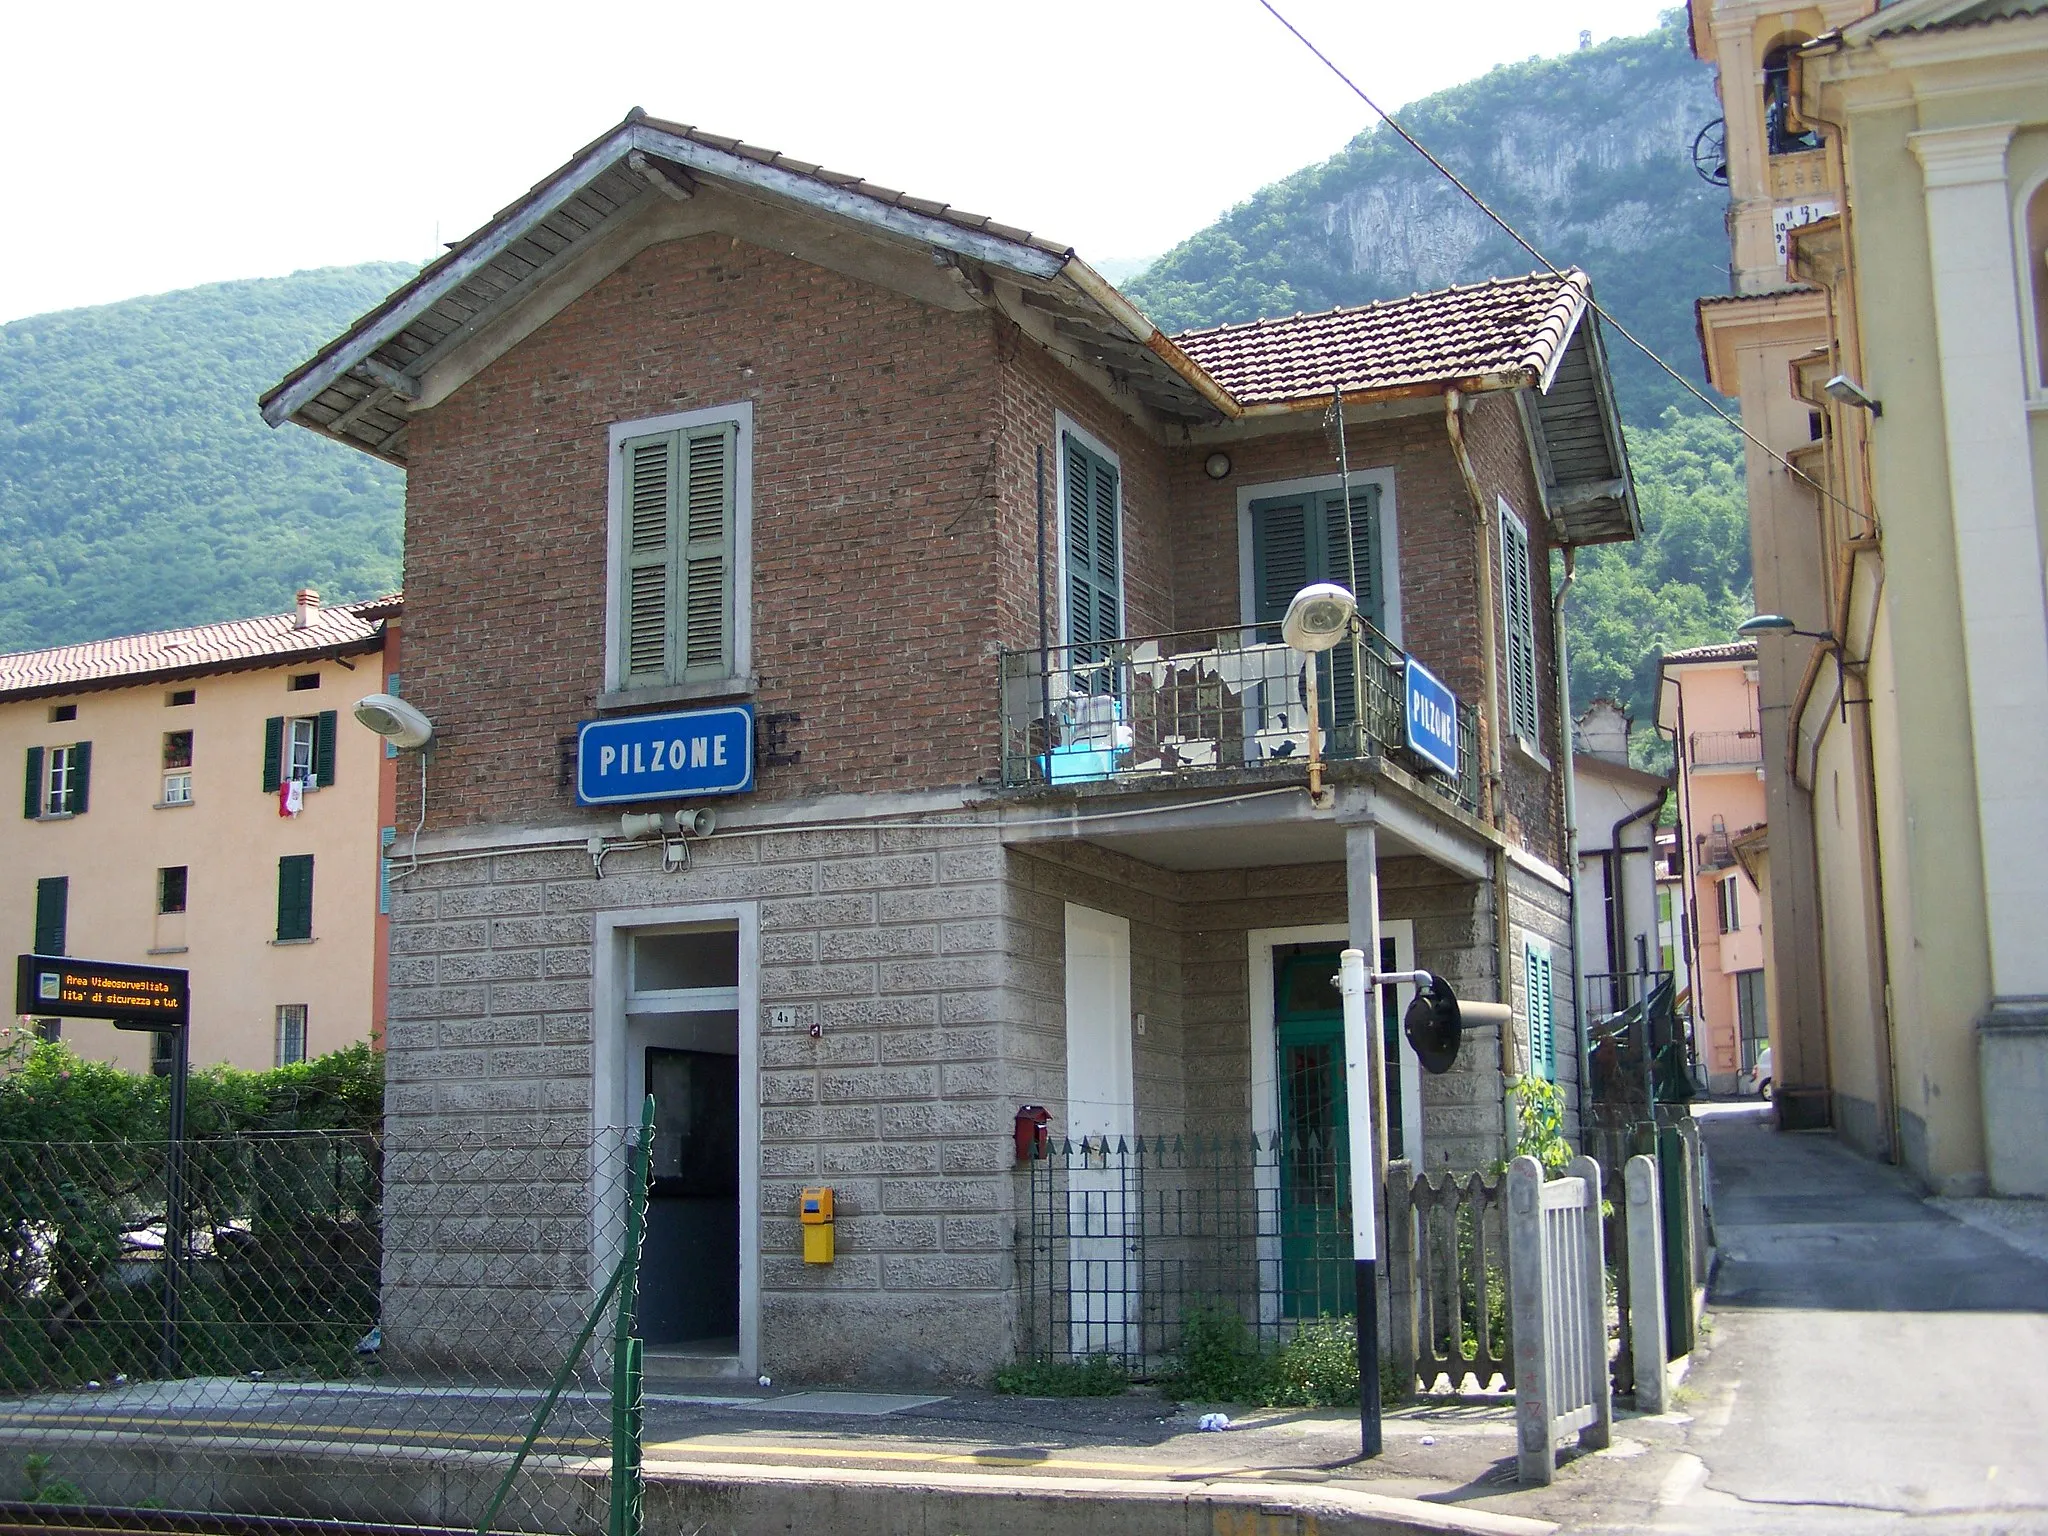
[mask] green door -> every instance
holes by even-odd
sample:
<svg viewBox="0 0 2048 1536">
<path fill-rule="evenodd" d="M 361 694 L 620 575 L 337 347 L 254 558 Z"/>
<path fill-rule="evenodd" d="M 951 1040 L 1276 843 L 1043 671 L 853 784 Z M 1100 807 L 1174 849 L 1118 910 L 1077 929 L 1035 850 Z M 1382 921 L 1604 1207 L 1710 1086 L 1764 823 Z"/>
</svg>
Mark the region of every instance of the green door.
<svg viewBox="0 0 2048 1536">
<path fill-rule="evenodd" d="M 1280 1203 L 1283 1315 L 1292 1318 L 1351 1314 L 1355 1309 L 1348 1146 L 1349 1122 L 1341 997 L 1336 985 L 1342 944 L 1305 946 L 1283 962 L 1276 975 L 1276 1025 L 1280 1124 Z M 1398 1072 L 1388 1073 L 1386 1141 L 1390 1158 L 1404 1156 L 1404 1117 Z M 1385 987 L 1380 993 L 1384 1063 L 1400 1061 L 1397 990 Z M 1379 970 L 1392 971 L 1398 965 L 1393 937 L 1382 938 Z"/>
<path fill-rule="evenodd" d="M 1341 944 L 1299 950 L 1282 964 L 1276 978 L 1276 1031 L 1278 1050 L 1280 1203 L 1283 1315 L 1292 1319 L 1347 1314 L 1353 1310 L 1349 1181 L 1346 1173 L 1348 1116 L 1341 998 L 1336 986 Z"/>
</svg>

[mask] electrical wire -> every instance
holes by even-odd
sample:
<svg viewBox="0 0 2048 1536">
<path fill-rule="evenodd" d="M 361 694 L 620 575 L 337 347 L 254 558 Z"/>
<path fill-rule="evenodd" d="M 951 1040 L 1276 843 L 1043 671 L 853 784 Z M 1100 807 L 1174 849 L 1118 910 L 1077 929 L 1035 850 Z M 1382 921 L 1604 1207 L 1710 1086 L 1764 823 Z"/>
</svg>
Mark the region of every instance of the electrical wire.
<svg viewBox="0 0 2048 1536">
<path fill-rule="evenodd" d="M 1522 247 L 1553 276 L 1563 277 L 1563 271 L 1365 92 L 1355 81 L 1282 13 L 1270 0 L 1257 2 L 1379 118 L 1496 225 Z M 1859 510 L 1824 487 L 1743 424 L 1617 320 L 1588 291 L 1588 304 L 1595 314 L 1671 378 L 1769 458 L 1823 497 L 1856 516 Z"/>
</svg>

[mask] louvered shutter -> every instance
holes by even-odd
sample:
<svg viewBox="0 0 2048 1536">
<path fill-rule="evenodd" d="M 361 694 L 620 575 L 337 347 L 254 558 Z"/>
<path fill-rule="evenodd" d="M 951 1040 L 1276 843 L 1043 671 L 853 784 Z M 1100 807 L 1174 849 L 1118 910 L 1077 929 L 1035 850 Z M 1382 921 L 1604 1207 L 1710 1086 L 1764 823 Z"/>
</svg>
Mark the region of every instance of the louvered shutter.
<svg viewBox="0 0 2048 1536">
<path fill-rule="evenodd" d="M 734 466 L 737 429 L 731 422 L 681 433 L 687 454 L 687 476 L 680 531 L 683 543 L 679 579 L 684 621 L 678 641 L 680 680 L 690 681 L 730 677 L 733 667 Z"/>
<path fill-rule="evenodd" d="M 282 941 L 311 938 L 313 867 L 313 855 L 292 855 L 279 858 L 277 914 L 277 939 Z"/>
<path fill-rule="evenodd" d="M 265 794 L 274 794 L 279 789 L 282 777 L 284 717 L 268 717 L 265 723 L 262 774 L 262 789 Z"/>
<path fill-rule="evenodd" d="M 734 583 L 737 426 L 724 422 L 627 440 L 623 445 L 625 489 L 620 628 L 622 686 L 632 687 L 682 681 L 717 680 L 731 675 L 734 664 Z"/>
<path fill-rule="evenodd" d="M 83 815 L 89 808 L 89 794 L 91 759 L 91 742 L 76 743 L 72 748 L 71 773 L 66 789 L 65 808 L 70 815 Z"/>
<path fill-rule="evenodd" d="M 1507 724 L 1510 731 L 1534 744 L 1538 741 L 1538 695 L 1535 654 L 1533 599 L 1528 536 L 1520 522 L 1504 509 L 1500 518 L 1503 597 L 1507 659 Z"/>
<path fill-rule="evenodd" d="M 1554 1028 L 1554 1002 L 1552 958 L 1548 950 L 1529 945 L 1524 950 L 1526 1005 L 1532 1073 L 1548 1081 L 1556 1081 L 1556 1058 Z"/>
<path fill-rule="evenodd" d="M 44 749 L 39 746 L 27 748 L 24 799 L 24 818 L 35 819 L 40 816 L 44 766 Z"/>
<path fill-rule="evenodd" d="M 677 433 L 664 433 L 623 443 L 625 491 L 620 598 L 620 681 L 625 686 L 657 684 L 671 680 L 671 617 L 674 611 Z"/>
<path fill-rule="evenodd" d="M 1313 556 L 1310 544 L 1309 503 L 1304 497 L 1254 505 L 1253 514 L 1254 621 L 1261 624 L 1279 624 L 1294 596 L 1309 583 Z"/>
<path fill-rule="evenodd" d="M 1116 468 L 1069 434 L 1062 439 L 1065 451 L 1065 528 L 1068 583 L 1068 642 L 1078 647 L 1117 638 L 1121 635 L 1119 539 L 1119 482 Z M 1081 653 L 1076 660 L 1089 660 L 1089 653 Z"/>
<path fill-rule="evenodd" d="M 314 753 L 314 771 L 319 787 L 327 787 L 334 783 L 337 741 L 338 711 L 321 711 L 315 718 Z"/>
<path fill-rule="evenodd" d="M 1324 563 L 1311 579 L 1333 581 L 1352 591 L 1361 617 L 1376 629 L 1385 629 L 1379 522 L 1380 487 L 1376 484 L 1354 485 L 1351 494 L 1351 524 L 1352 558 L 1347 561 L 1344 548 L 1343 496 L 1341 490 L 1327 493 L 1324 499 Z"/>
<path fill-rule="evenodd" d="M 68 916 L 68 877 L 50 877 L 37 880 L 33 943 L 35 954 L 60 955 L 66 953 Z"/>
</svg>

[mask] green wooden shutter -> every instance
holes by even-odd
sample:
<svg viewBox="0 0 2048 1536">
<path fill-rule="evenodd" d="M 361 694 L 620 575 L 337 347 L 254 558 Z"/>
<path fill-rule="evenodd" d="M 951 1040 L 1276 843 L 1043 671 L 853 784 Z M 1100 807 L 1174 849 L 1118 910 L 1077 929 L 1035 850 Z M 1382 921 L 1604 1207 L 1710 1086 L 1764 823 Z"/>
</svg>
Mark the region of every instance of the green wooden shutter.
<svg viewBox="0 0 2048 1536">
<path fill-rule="evenodd" d="M 24 818 L 34 819 L 40 816 L 44 766 L 44 750 L 40 745 L 27 748 L 24 799 Z"/>
<path fill-rule="evenodd" d="M 1525 968 L 1526 1014 L 1529 1030 L 1531 1069 L 1534 1074 L 1548 1081 L 1556 1081 L 1556 1063 L 1552 958 L 1548 950 L 1525 944 L 1524 958 Z"/>
<path fill-rule="evenodd" d="M 664 433 L 627 440 L 622 446 L 625 485 L 620 586 L 620 681 L 623 686 L 658 684 L 671 680 L 671 662 L 676 506 L 676 433 Z"/>
<path fill-rule="evenodd" d="M 262 778 L 263 793 L 276 794 L 281 784 L 284 728 L 284 717 L 269 717 L 265 723 Z"/>
<path fill-rule="evenodd" d="M 76 743 L 72 750 L 72 771 L 67 788 L 65 808 L 72 815 L 83 815 L 88 809 L 91 760 L 91 742 Z"/>
<path fill-rule="evenodd" d="M 312 933 L 313 855 L 291 855 L 280 857 L 278 869 L 277 939 L 281 941 L 308 939 Z"/>
<path fill-rule="evenodd" d="M 734 659 L 734 584 L 736 424 L 728 422 L 681 433 L 687 456 L 687 477 L 680 514 L 681 564 L 678 581 L 682 617 L 677 674 L 682 681 L 713 680 L 732 675 Z"/>
<path fill-rule="evenodd" d="M 1115 639 L 1121 634 L 1120 576 L 1119 479 L 1117 469 L 1070 434 L 1063 437 L 1066 464 L 1065 507 L 1068 592 L 1068 643 L 1076 645 Z"/>
<path fill-rule="evenodd" d="M 66 952 L 68 911 L 68 877 L 48 877 L 37 881 L 34 926 L 34 953 L 60 956 Z"/>
<path fill-rule="evenodd" d="M 1508 698 L 1506 704 L 1508 730 L 1536 744 L 1538 737 L 1538 712 L 1531 565 L 1527 533 L 1517 519 L 1504 510 L 1500 518 L 1503 597 L 1506 637 Z"/>
<path fill-rule="evenodd" d="M 1312 557 L 1307 499 L 1299 497 L 1256 503 L 1252 507 L 1254 610 L 1251 618 L 1259 624 L 1279 624 L 1294 596 L 1309 583 Z"/>
<path fill-rule="evenodd" d="M 324 788 L 334 783 L 338 719 L 338 711 L 322 711 L 315 717 L 314 770 L 318 785 Z"/>
<path fill-rule="evenodd" d="M 1351 496 L 1352 558 L 1347 562 L 1344 549 L 1343 495 L 1341 489 L 1324 494 L 1324 559 L 1312 579 L 1333 581 L 1352 590 L 1361 617 L 1376 629 L 1385 629 L 1379 517 L 1380 487 L 1376 484 L 1353 485 Z"/>
</svg>

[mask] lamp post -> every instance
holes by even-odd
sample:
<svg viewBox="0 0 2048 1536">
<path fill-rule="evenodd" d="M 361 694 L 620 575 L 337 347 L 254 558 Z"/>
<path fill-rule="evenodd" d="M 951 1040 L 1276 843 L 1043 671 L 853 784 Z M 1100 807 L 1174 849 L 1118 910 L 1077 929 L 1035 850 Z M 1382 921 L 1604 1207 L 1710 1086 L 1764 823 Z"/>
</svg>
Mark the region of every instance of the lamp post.
<svg viewBox="0 0 2048 1536">
<path fill-rule="evenodd" d="M 1319 731 L 1318 656 L 1338 645 L 1348 634 L 1357 609 L 1353 593 L 1336 583 L 1322 582 L 1302 588 L 1291 601 L 1281 624 L 1284 644 L 1307 657 L 1306 702 L 1308 717 L 1308 763 L 1310 799 L 1320 804 L 1323 789 Z"/>
</svg>

